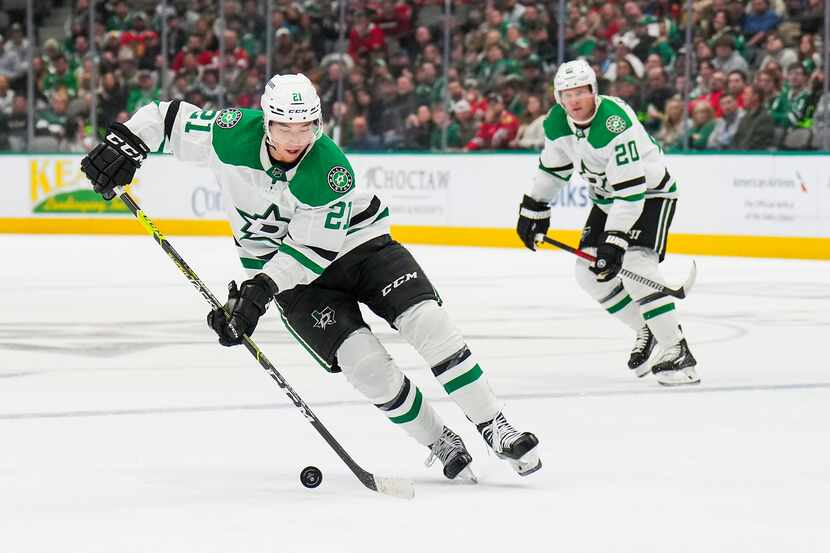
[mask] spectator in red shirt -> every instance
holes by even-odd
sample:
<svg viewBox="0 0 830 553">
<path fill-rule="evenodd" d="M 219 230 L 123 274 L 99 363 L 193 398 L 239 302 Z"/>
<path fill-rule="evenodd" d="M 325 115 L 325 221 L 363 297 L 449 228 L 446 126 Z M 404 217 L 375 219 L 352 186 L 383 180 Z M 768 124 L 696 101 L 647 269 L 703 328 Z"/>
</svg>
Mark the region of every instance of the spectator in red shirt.
<svg viewBox="0 0 830 553">
<path fill-rule="evenodd" d="M 488 108 L 483 122 L 475 136 L 466 146 L 467 151 L 486 149 L 508 149 L 510 142 L 517 136 L 519 121 L 517 117 L 505 109 L 503 99 L 498 94 L 492 93 L 487 96 Z"/>
<path fill-rule="evenodd" d="M 358 59 L 373 52 L 381 50 L 385 45 L 385 37 L 383 32 L 380 28 L 370 21 L 364 12 L 358 12 L 355 16 L 353 27 L 349 35 L 349 40 L 348 53 L 354 59 Z"/>
</svg>

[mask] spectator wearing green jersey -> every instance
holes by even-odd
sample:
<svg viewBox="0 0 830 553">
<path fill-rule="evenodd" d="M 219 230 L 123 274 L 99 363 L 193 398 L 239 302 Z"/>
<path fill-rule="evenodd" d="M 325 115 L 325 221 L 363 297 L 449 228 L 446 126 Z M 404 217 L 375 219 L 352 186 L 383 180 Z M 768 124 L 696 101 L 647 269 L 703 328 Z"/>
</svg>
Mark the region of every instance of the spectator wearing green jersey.
<svg viewBox="0 0 830 553">
<path fill-rule="evenodd" d="M 790 65 L 787 72 L 787 80 L 788 86 L 781 91 L 771 104 L 770 112 L 776 125 L 783 128 L 801 127 L 808 128 L 812 125 L 812 114 L 815 108 L 815 99 L 814 95 L 807 85 L 808 81 L 808 76 L 802 63 L 797 62 Z"/>
</svg>

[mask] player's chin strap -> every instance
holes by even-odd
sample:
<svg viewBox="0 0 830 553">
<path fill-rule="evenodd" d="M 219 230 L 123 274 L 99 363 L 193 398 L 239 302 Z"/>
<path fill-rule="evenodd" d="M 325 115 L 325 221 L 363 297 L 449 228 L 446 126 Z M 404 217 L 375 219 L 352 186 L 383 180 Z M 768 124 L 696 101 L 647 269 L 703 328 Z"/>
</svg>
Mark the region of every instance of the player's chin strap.
<svg viewBox="0 0 830 553">
<path fill-rule="evenodd" d="M 654 289 L 667 295 L 682 299 L 690 292 L 696 280 L 696 263 L 692 259 L 692 266 L 689 274 L 686 280 L 682 286 L 676 289 L 671 288 L 665 285 L 623 268 L 619 274 L 624 277 Z M 592 262 L 596 262 L 596 257 L 592 255 L 542 234 L 537 234 L 535 238 L 536 243 L 546 243 L 566 251 L 586 260 Z"/>
<path fill-rule="evenodd" d="M 414 497 L 414 485 L 411 480 L 399 478 L 386 478 L 377 476 L 365 470 L 356 463 L 266 357 L 250 337 L 243 335 L 243 342 L 246 348 L 284 392 L 305 417 L 362 483 L 371 490 L 397 497 L 410 499 Z M 213 309 L 224 307 L 194 271 L 166 239 L 151 220 L 145 214 L 129 194 L 122 189 L 116 188 L 119 197 L 144 228 L 155 240 L 168 255 L 174 263 Z"/>
</svg>

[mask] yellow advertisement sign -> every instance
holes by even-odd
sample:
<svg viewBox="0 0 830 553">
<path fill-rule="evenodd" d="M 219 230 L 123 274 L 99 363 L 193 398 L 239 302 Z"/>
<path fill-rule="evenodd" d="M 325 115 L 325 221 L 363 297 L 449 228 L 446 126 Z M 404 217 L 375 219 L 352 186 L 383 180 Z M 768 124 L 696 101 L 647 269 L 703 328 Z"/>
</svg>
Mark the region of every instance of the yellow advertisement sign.
<svg viewBox="0 0 830 553">
<path fill-rule="evenodd" d="M 82 214 L 87 215 L 102 214 L 111 215 L 130 214 L 128 209 L 118 198 L 108 202 L 94 192 L 86 176 L 82 173 L 77 159 L 43 158 L 34 158 L 29 159 L 30 195 L 32 214 Z"/>
</svg>

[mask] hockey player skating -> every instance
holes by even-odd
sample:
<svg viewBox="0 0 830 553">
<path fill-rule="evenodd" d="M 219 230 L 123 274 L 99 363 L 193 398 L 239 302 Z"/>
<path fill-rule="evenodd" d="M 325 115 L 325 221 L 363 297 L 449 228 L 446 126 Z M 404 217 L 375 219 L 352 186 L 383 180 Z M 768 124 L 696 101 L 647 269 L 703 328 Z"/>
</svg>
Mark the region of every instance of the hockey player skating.
<svg viewBox="0 0 830 553">
<path fill-rule="evenodd" d="M 231 108 L 214 113 L 177 100 L 146 105 L 124 124 L 114 123 L 105 139 L 82 162 L 82 169 L 104 199 L 114 198 L 117 188 L 128 184 L 149 151 L 171 152 L 177 159 L 210 167 L 218 179 L 240 259 L 250 278 L 238 286 L 231 282 L 226 311 L 217 309 L 208 313 L 208 323 L 225 347 L 242 343 L 242 334 L 250 336 L 273 299 L 287 329 L 317 363 L 330 372 L 343 372 L 352 385 L 413 438 L 429 448 L 428 465 L 440 459 L 446 478 L 475 478 L 469 467 L 472 459 L 461 438 L 447 427 L 415 384 L 405 376 L 363 320 L 357 302 L 363 303 L 394 327 L 421 354 L 440 383 L 500 458 L 507 460 L 521 476 L 540 469 L 537 437 L 511 426 L 478 363 L 441 305 L 440 297 L 409 251 L 389 236 L 389 209 L 379 197 L 356 190 L 353 171 L 343 151 L 321 131 L 321 103 L 311 82 L 303 75 L 277 75 L 268 81 L 259 110 Z"/>
<path fill-rule="evenodd" d="M 575 271 L 578 284 L 608 312 L 636 332 L 636 340 L 627 365 L 641 377 L 653 371 L 661 385 L 699 384 L 695 361 L 680 327 L 672 298 L 636 282 L 617 276 L 622 267 L 661 282 L 659 266 L 665 255 L 668 232 L 675 210 L 677 186 L 669 172 L 661 149 L 641 125 L 632 109 L 619 98 L 598 95 L 595 73 L 585 60 L 565 62 L 557 71 L 554 84 L 557 102 L 544 121 L 546 140 L 532 188 L 521 202 L 517 231 L 525 246 L 535 251 L 537 235 L 546 233 L 550 223 L 550 202 L 576 171 L 588 184 L 593 205 L 583 229 L 580 248 L 597 256 L 594 265 L 577 258 Z M 649 361 L 656 345 L 660 353 L 652 365 Z"/>
</svg>

